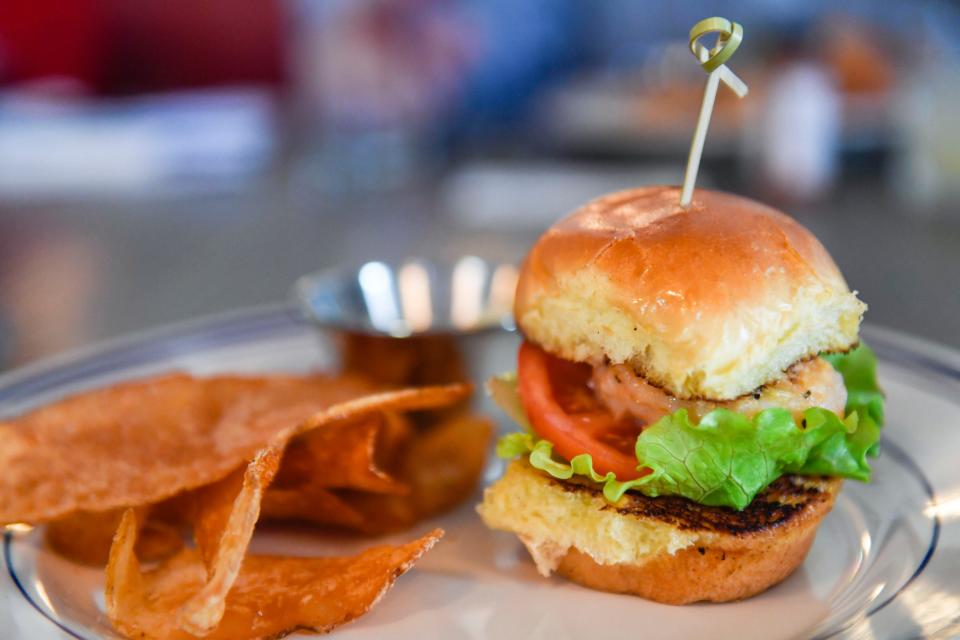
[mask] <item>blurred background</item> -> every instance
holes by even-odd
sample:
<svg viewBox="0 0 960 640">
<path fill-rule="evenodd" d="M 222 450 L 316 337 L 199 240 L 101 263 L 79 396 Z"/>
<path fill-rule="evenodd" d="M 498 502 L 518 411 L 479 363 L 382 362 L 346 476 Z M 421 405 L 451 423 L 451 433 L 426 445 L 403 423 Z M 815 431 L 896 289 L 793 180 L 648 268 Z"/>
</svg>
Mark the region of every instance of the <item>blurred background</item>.
<svg viewBox="0 0 960 640">
<path fill-rule="evenodd" d="M 742 22 L 746 41 L 728 64 L 751 88 L 742 101 L 721 85 L 697 184 L 749 194 L 789 211 L 819 236 L 870 308 L 867 320 L 960 347 L 960 126 L 960 2 L 920 0 L 831 2 L 811 0 L 644 2 L 629 0 L 158 0 L 3 0 L 0 4 L 0 369 L 97 339 L 226 309 L 285 300 L 296 276 L 329 265 L 414 256 L 448 257 L 471 254 L 516 260 L 547 225 L 588 199 L 610 190 L 651 183 L 680 183 L 706 76 L 685 47 L 690 25 L 709 14 Z"/>
</svg>

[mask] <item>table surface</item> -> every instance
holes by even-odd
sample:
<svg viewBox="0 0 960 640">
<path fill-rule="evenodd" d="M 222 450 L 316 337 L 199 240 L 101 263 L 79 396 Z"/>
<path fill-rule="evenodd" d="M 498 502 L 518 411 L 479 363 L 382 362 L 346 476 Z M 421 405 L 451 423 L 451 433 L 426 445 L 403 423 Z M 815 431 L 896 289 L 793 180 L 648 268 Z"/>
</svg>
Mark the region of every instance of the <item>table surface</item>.
<svg viewBox="0 0 960 640">
<path fill-rule="evenodd" d="M 502 259 L 519 259 L 542 229 L 542 221 L 500 232 L 474 219 L 467 230 L 436 188 L 423 187 L 388 193 L 341 197 L 288 188 L 279 181 L 268 180 L 229 194 L 135 200 L 16 204 L 0 204 L 0 234 L 6 247 L 16 247 L 20 239 L 67 235 L 92 245 L 98 262 L 95 302 L 90 304 L 89 330 L 83 341 L 100 339 L 156 325 L 228 309 L 283 300 L 297 275 L 333 264 L 378 259 L 399 259 L 415 255 L 453 256 L 471 253 Z M 861 192 L 842 194 L 817 205 L 791 209 L 791 213 L 816 234 L 832 254 L 850 283 L 870 306 L 866 321 L 958 347 L 960 339 L 956 330 L 960 315 L 960 218 L 932 220 L 910 215 L 889 197 Z M 16 265 L 9 261 L 2 268 L 8 272 Z"/>
</svg>

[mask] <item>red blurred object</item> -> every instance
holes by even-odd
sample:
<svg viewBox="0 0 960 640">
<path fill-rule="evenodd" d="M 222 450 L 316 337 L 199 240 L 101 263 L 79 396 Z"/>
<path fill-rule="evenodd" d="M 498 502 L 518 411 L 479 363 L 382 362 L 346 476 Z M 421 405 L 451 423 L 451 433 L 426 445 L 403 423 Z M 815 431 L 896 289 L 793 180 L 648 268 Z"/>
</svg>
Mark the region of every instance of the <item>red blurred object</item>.
<svg viewBox="0 0 960 640">
<path fill-rule="evenodd" d="M 56 77 L 74 79 L 95 93 L 120 94 L 230 84 L 281 84 L 284 79 L 283 33 L 283 7 L 279 0 L 240 2 L 233 0 L 136 0 L 1 0 L 0 5 L 0 82 L 19 83 Z"/>
<path fill-rule="evenodd" d="M 93 87 L 99 85 L 105 51 L 104 14 L 104 2 L 97 0 L 3 0 L 0 4 L 0 82 L 14 83 L 54 77 L 74 79 L 87 86 Z"/>
</svg>

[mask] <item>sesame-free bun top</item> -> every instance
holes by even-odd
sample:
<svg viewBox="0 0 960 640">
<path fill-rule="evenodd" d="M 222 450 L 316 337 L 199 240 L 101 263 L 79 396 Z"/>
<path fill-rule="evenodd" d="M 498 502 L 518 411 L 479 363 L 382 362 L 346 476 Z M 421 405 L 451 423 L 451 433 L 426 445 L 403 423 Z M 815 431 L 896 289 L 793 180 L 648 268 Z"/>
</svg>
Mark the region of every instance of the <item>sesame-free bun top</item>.
<svg viewBox="0 0 960 640">
<path fill-rule="evenodd" d="M 525 337 L 561 358 L 590 363 L 629 363 L 640 375 L 679 398 L 734 399 L 780 377 L 792 363 L 822 352 L 845 350 L 857 343 L 859 325 L 866 306 L 851 292 L 827 251 L 811 233 L 783 213 L 750 199 L 698 188 L 689 207 L 679 206 L 679 187 L 653 186 L 614 193 L 593 200 L 550 228 L 535 244 L 521 267 L 514 312 Z"/>
</svg>

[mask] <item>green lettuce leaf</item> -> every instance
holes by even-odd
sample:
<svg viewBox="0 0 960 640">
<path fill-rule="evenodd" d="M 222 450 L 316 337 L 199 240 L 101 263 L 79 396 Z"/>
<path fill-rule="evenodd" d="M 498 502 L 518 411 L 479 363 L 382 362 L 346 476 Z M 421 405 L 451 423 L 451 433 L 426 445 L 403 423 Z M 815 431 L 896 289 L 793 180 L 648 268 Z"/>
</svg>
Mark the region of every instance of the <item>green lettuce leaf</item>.
<svg viewBox="0 0 960 640">
<path fill-rule="evenodd" d="M 797 425 L 790 411 L 775 408 L 762 411 L 751 418 L 723 409 L 714 410 L 703 417 L 699 424 L 694 424 L 683 409 L 666 416 L 643 431 L 636 443 L 637 459 L 653 472 L 641 480 L 640 491 L 649 496 L 680 495 L 710 506 L 727 506 L 740 510 L 746 507 L 756 495 L 784 473 L 825 474 L 864 480 L 869 480 L 870 469 L 866 461 L 866 447 L 854 443 L 870 440 L 870 435 L 860 434 L 857 413 L 842 420 L 827 409 L 813 408 L 804 411 L 803 425 Z"/>
<path fill-rule="evenodd" d="M 499 439 L 496 450 L 498 457 L 509 459 L 528 454 L 532 466 L 546 472 L 555 478 L 567 480 L 576 475 L 582 476 L 603 485 L 603 493 L 608 502 L 615 503 L 630 489 L 637 487 L 642 479 L 621 482 L 617 480 L 614 473 L 610 472 L 602 476 L 594 470 L 591 454 L 581 454 L 576 456 L 568 463 L 556 459 L 553 453 L 553 444 L 546 440 L 539 439 L 531 433 L 511 433 Z"/>
<path fill-rule="evenodd" d="M 873 422 L 874 427 L 877 431 L 884 423 L 884 395 L 877 382 L 876 369 L 877 363 L 875 353 L 862 341 L 858 347 L 844 354 L 827 354 L 822 356 L 840 372 L 844 380 L 848 395 L 846 409 L 848 415 L 855 412 L 859 415 L 862 422 L 869 420 Z M 879 438 L 867 451 L 870 456 L 875 457 L 879 452 Z"/>
<path fill-rule="evenodd" d="M 580 454 L 567 463 L 553 454 L 553 444 L 532 434 L 516 389 L 516 376 L 498 377 L 487 386 L 492 396 L 511 415 L 520 417 L 528 432 L 506 435 L 498 444 L 498 455 L 507 458 L 528 455 L 531 465 L 561 480 L 577 475 L 602 485 L 606 499 L 615 503 L 630 489 L 649 496 L 680 495 L 709 506 L 726 506 L 741 510 L 762 490 L 784 473 L 831 475 L 867 481 L 871 475 L 867 457 L 876 454 L 883 417 L 883 397 L 876 382 L 876 362 L 874 354 L 864 345 L 848 353 L 828 358 L 844 378 L 849 398 L 845 420 L 822 408 L 806 409 L 801 425 L 797 425 L 791 413 L 783 409 L 767 409 L 750 418 L 724 409 L 713 410 L 696 425 L 682 409 L 648 426 L 636 440 L 637 468 L 646 467 L 653 471 L 640 479 L 619 482 L 613 473 L 598 475 L 588 454 Z"/>
</svg>

